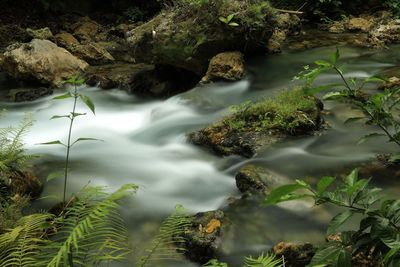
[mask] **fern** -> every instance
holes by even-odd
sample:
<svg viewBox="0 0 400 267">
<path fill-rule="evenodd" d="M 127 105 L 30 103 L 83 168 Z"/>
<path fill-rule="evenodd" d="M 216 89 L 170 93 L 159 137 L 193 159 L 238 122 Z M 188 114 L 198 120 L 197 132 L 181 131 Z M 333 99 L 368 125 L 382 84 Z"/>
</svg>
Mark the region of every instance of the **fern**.
<svg viewBox="0 0 400 267">
<path fill-rule="evenodd" d="M 127 247 L 128 242 L 127 237 L 128 235 L 122 219 L 119 213 L 119 206 L 117 201 L 129 195 L 138 189 L 136 185 L 125 185 L 114 193 L 108 196 L 103 192 L 102 188 L 86 189 L 72 207 L 68 207 L 63 215 L 55 222 L 61 225 L 53 241 L 43 249 L 44 258 L 40 261 L 41 265 L 49 267 L 66 266 L 97 266 L 100 262 L 109 261 L 122 260 L 130 251 Z"/>
<path fill-rule="evenodd" d="M 7 180 L 12 173 L 17 171 L 21 171 L 28 166 L 28 161 L 32 159 L 34 156 L 26 154 L 24 147 L 23 138 L 29 129 L 33 124 L 33 120 L 30 115 L 26 115 L 18 127 L 9 127 L 0 129 L 0 175 L 3 180 Z"/>
<path fill-rule="evenodd" d="M 146 250 L 146 255 L 142 257 L 139 261 L 137 265 L 140 267 L 150 266 L 148 263 L 163 260 L 179 260 L 179 255 L 183 254 L 185 250 L 176 246 L 180 243 L 184 243 L 185 239 L 183 238 L 183 234 L 186 228 L 191 225 L 191 220 L 184 211 L 183 206 L 177 206 L 175 212 L 168 217 L 162 224 L 159 230 L 158 234 L 152 242 L 149 249 Z"/>
<path fill-rule="evenodd" d="M 250 256 L 245 258 L 245 263 L 244 267 L 285 267 L 283 258 L 276 258 L 276 256 L 272 254 L 266 254 L 268 255 L 261 254 L 258 258 L 254 258 Z"/>
<path fill-rule="evenodd" d="M 20 219 L 15 227 L 8 232 L 0 236 L 0 267 L 31 267 L 36 266 L 36 258 L 39 254 L 40 248 L 48 242 L 45 239 L 41 238 L 45 230 L 48 226 L 48 222 L 53 216 L 49 214 L 31 214 L 33 215 L 26 216 Z"/>
<path fill-rule="evenodd" d="M 65 211 L 57 217 L 49 214 L 35 214 L 21 218 L 16 226 L 0 236 L 0 267 L 21 267 L 96 266 L 102 262 L 121 260 L 130 252 L 128 248 L 127 232 L 122 219 L 118 211 L 120 207 L 118 201 L 136 191 L 137 185 L 125 185 L 111 195 L 107 195 L 102 188 L 98 187 L 85 189 L 79 195 Z"/>
<path fill-rule="evenodd" d="M 213 259 L 211 260 L 205 264 L 201 266 L 204 267 L 229 267 L 228 264 L 221 262 L 217 261 L 219 260 Z"/>
</svg>

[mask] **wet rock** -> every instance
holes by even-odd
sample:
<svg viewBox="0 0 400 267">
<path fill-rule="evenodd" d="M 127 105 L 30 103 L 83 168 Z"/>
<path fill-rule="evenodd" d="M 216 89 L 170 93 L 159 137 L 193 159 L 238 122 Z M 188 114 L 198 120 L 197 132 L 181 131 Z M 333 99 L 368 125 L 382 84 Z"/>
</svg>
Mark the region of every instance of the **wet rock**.
<svg viewBox="0 0 400 267">
<path fill-rule="evenodd" d="M 63 81 L 80 72 L 82 72 L 87 68 L 88 64 L 74 56 L 63 48 L 59 47 L 50 41 L 35 39 L 29 43 L 23 44 L 18 44 L 8 47 L 2 58 L 0 60 L 0 68 L 14 78 L 26 81 L 32 81 L 56 87 L 60 87 Z"/>
<path fill-rule="evenodd" d="M 370 36 L 369 40 L 371 44 L 375 47 L 384 47 L 388 44 L 393 43 L 400 43 L 400 19 L 393 19 L 391 20 L 385 24 L 381 24 L 370 32 Z"/>
<path fill-rule="evenodd" d="M 342 33 L 346 31 L 344 23 L 337 21 L 336 21 L 332 23 L 329 27 L 328 31 L 331 33 Z"/>
<path fill-rule="evenodd" d="M 203 264 L 216 257 L 221 246 L 223 233 L 229 225 L 227 220 L 223 211 L 217 210 L 219 211 L 212 211 L 199 213 L 193 216 L 191 226 L 185 230 L 184 239 L 185 237 L 186 242 L 182 244 L 186 250 L 185 255 L 191 260 Z"/>
<path fill-rule="evenodd" d="M 4 25 L 0 26 L 0 52 L 2 52 L 5 48 L 14 43 L 19 42 L 28 42 L 33 39 L 32 38 L 26 31 L 26 30 L 14 24 L 6 24 L 8 25 Z"/>
<path fill-rule="evenodd" d="M 383 83 L 382 85 L 378 87 L 379 90 L 390 89 L 400 88 L 400 78 L 396 77 L 390 77 L 387 82 Z"/>
<path fill-rule="evenodd" d="M 211 59 L 206 75 L 202 78 L 201 83 L 207 83 L 207 82 L 220 80 L 235 81 L 239 80 L 243 78 L 245 72 L 244 61 L 244 57 L 241 52 L 235 51 L 237 52 L 225 52 L 218 54 Z"/>
<path fill-rule="evenodd" d="M 347 27 L 349 31 L 356 31 L 369 32 L 369 30 L 374 26 L 375 20 L 374 22 L 374 17 L 370 16 L 367 16 L 363 17 L 357 17 L 351 18 L 349 19 Z"/>
<path fill-rule="evenodd" d="M 278 15 L 276 19 L 276 26 L 274 31 L 271 37 L 268 42 L 267 48 L 270 53 L 277 53 L 281 52 L 282 46 L 285 41 L 287 37 L 293 34 L 299 30 L 301 25 L 301 21 L 299 17 L 293 14 L 282 13 Z"/>
<path fill-rule="evenodd" d="M 73 31 L 73 35 L 78 38 L 81 42 L 87 42 L 93 40 L 100 31 L 101 30 L 101 26 L 96 22 L 92 20 L 88 17 L 80 17 L 78 21 L 71 26 L 71 27 Z"/>
<path fill-rule="evenodd" d="M 120 63 L 116 64 L 99 66 L 91 66 L 86 73 L 88 78 L 87 83 L 93 86 L 97 84 L 104 89 L 116 88 L 117 87 L 125 90 L 130 93 L 151 96 L 166 96 L 178 93 L 187 90 L 195 85 L 199 78 L 191 73 L 186 71 L 163 66 L 156 66 L 148 64 L 135 64 Z"/>
<path fill-rule="evenodd" d="M 271 179 L 274 179 L 271 173 L 270 173 L 265 169 L 261 167 L 254 165 L 247 165 L 239 170 L 239 171 L 235 177 L 237 188 L 243 193 L 259 193 L 264 194 L 268 193 L 271 189 Z"/>
<path fill-rule="evenodd" d="M 28 28 L 26 30 L 28 34 L 33 38 L 31 39 L 36 39 L 49 40 L 54 41 L 54 36 L 50 29 L 48 27 L 44 27 L 46 28 L 36 29 L 36 30 Z"/>
<path fill-rule="evenodd" d="M 61 32 L 55 36 L 56 42 L 57 45 L 66 49 L 70 51 L 75 46 L 80 44 L 78 40 L 71 34 L 67 32 Z"/>
<path fill-rule="evenodd" d="M 14 89 L 10 90 L 9 95 L 9 97 L 10 101 L 15 102 L 22 102 L 33 101 L 38 99 L 42 97 L 48 96 L 53 94 L 53 90 L 50 88 L 41 87 L 39 88 L 19 89 Z"/>
<path fill-rule="evenodd" d="M 299 89 L 295 89 L 290 91 L 284 91 L 274 99 L 268 99 L 254 103 L 239 105 L 238 110 L 233 114 L 197 132 L 189 134 L 189 140 L 194 144 L 203 146 L 210 149 L 216 153 L 222 155 L 228 155 L 237 154 L 246 157 L 251 157 L 261 148 L 275 143 L 291 136 L 311 134 L 319 129 L 322 121 L 321 116 L 322 107 L 320 103 L 316 98 L 307 96 Z"/>
<path fill-rule="evenodd" d="M 114 65 L 109 65 L 89 67 L 87 71 L 87 83 L 92 86 L 97 85 L 102 89 L 119 88 L 124 89 L 130 91 L 136 91 L 140 88 L 146 88 L 147 86 L 151 86 L 154 74 L 155 67 L 153 65 L 141 64 L 112 64 Z"/>
<path fill-rule="evenodd" d="M 284 257 L 285 261 L 285 266 L 290 267 L 304 267 L 309 264 L 317 249 L 313 245 L 308 243 L 302 244 L 298 244 L 282 242 L 273 247 L 272 252 L 279 257 Z"/>
<path fill-rule="evenodd" d="M 91 43 L 89 44 L 75 45 L 71 47 L 70 48 L 71 53 L 72 53 L 79 58 L 85 61 L 91 65 L 102 65 L 109 64 L 115 61 L 113 57 L 107 50 L 100 46 L 95 43 Z"/>
</svg>

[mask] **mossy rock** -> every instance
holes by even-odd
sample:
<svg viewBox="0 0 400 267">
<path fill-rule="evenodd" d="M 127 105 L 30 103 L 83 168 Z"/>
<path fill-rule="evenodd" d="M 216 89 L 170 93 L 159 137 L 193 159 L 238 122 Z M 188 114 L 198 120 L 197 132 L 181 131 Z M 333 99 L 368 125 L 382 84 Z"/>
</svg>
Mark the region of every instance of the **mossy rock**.
<svg viewBox="0 0 400 267">
<path fill-rule="evenodd" d="M 274 23 L 274 11 L 266 1 L 212 0 L 199 3 L 192 1 L 181 1 L 173 7 L 165 10 L 148 22 L 130 31 L 127 39 L 134 57 L 139 61 L 170 65 L 189 70 L 203 76 L 207 70 L 208 62 L 214 55 L 226 51 L 240 51 L 246 54 L 265 51 L 268 40 L 272 34 Z M 226 18 L 234 13 L 234 17 L 230 20 L 239 26 L 231 26 L 227 23 L 222 22 L 219 18 Z"/>
<path fill-rule="evenodd" d="M 237 154 L 247 157 L 253 156 L 259 148 L 267 146 L 292 136 L 307 135 L 319 130 L 322 122 L 321 111 L 323 107 L 321 102 L 315 97 L 306 95 L 300 87 L 295 89 L 284 91 L 274 98 L 270 98 L 254 103 L 245 103 L 236 107 L 234 113 L 211 125 L 199 131 L 189 135 L 189 139 L 195 144 L 210 148 L 218 154 L 223 155 Z"/>
<path fill-rule="evenodd" d="M 273 179 L 273 175 L 263 168 L 255 165 L 247 165 L 241 168 L 235 177 L 237 187 L 242 193 L 247 194 L 257 193 L 262 194 L 267 194 L 271 189 L 271 183 Z"/>
</svg>

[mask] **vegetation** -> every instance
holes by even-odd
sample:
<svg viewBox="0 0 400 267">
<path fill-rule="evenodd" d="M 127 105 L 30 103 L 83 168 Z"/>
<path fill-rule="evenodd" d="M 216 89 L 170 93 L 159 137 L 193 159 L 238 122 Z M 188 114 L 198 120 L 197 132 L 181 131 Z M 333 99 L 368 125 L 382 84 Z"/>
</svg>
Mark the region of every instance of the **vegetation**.
<svg viewBox="0 0 400 267">
<path fill-rule="evenodd" d="M 65 115 L 55 115 L 50 119 L 60 119 L 65 118 L 69 119 L 69 128 L 68 132 L 67 143 L 65 144 L 59 140 L 52 141 L 41 144 L 44 145 L 63 145 L 66 149 L 66 153 L 64 173 L 63 201 L 64 204 L 66 201 L 66 193 L 68 178 L 70 158 L 70 153 L 73 146 L 77 143 L 83 141 L 90 141 L 99 140 L 94 138 L 82 137 L 72 141 L 72 131 L 74 122 L 77 117 L 86 115 L 86 113 L 76 113 L 76 107 L 79 98 L 95 115 L 95 106 L 89 97 L 78 92 L 78 86 L 84 84 L 85 81 L 77 76 L 75 76 L 64 82 L 69 83 L 73 85 L 73 91 L 60 96 L 54 97 L 55 100 L 61 100 L 66 99 L 73 98 L 73 105 L 72 110 L 69 114 Z M 58 173 L 56 175 L 52 175 L 51 178 L 55 178 Z"/>
<path fill-rule="evenodd" d="M 271 254 L 265 254 L 267 255 L 262 254 L 256 258 L 254 258 L 250 256 L 245 258 L 244 267 L 283 267 L 285 266 L 283 257 L 282 259 L 277 259 L 275 255 Z M 229 267 L 229 265 L 227 264 L 214 259 L 212 260 L 211 260 L 207 263 L 202 266 L 204 267 Z"/>
<path fill-rule="evenodd" d="M 245 132 L 250 131 L 266 132 L 272 130 L 288 134 L 293 134 L 305 132 L 310 129 L 317 128 L 319 111 L 318 106 L 314 97 L 307 96 L 300 88 L 294 88 L 296 89 L 283 91 L 274 98 L 267 98 L 261 101 L 253 103 L 249 101 L 237 106 L 230 107 L 234 114 L 223 121 L 228 124 L 231 129 Z"/>
<path fill-rule="evenodd" d="M 33 214 L 20 218 L 13 228 L 0 235 L 0 267 L 11 267 L 18 266 L 22 267 L 55 266 L 97 266 L 101 263 L 122 260 L 129 253 L 126 230 L 120 215 L 118 201 L 130 195 L 138 189 L 136 185 L 125 185 L 118 190 L 111 194 L 106 194 L 103 187 L 84 188 L 59 215 L 44 213 Z"/>
<path fill-rule="evenodd" d="M 343 71 L 343 67 L 339 65 L 340 54 L 338 48 L 335 53 L 331 56 L 329 61 L 323 60 L 319 60 L 315 61 L 316 68 L 305 67 L 305 70 L 295 78 L 302 79 L 306 82 L 305 93 L 312 95 L 322 91 L 336 89 L 324 95 L 324 99 L 333 100 L 344 101 L 351 104 L 355 107 L 363 112 L 365 116 L 361 117 L 351 118 L 346 121 L 347 123 L 360 120 L 364 120 L 366 124 L 375 125 L 382 131 L 369 134 L 363 137 L 360 141 L 361 143 L 371 138 L 386 136 L 390 142 L 400 145 L 400 118 L 395 111 L 399 106 L 400 102 L 398 95 L 400 92 L 400 88 L 386 89 L 382 92 L 370 95 L 363 91 L 364 87 L 369 83 L 380 83 L 388 81 L 382 77 L 370 77 L 362 80 L 358 80 L 353 78 L 345 78 Z M 313 84 L 316 78 L 322 73 L 328 71 L 334 71 L 341 81 L 341 83 L 330 84 L 314 87 Z M 395 155 L 391 158 L 395 159 L 399 155 Z"/>
<path fill-rule="evenodd" d="M 269 205 L 292 200 L 304 198 L 312 198 L 316 205 L 331 204 L 343 209 L 343 212 L 339 213 L 331 220 L 327 232 L 328 235 L 336 235 L 336 237 L 324 247 L 320 248 L 313 258 L 311 262 L 310 266 L 352 266 L 352 261 L 357 260 L 357 257 L 365 260 L 370 259 L 374 260 L 377 266 L 398 266 L 400 263 L 400 200 L 385 198 L 381 189 L 369 186 L 370 179 L 359 179 L 357 170 L 353 170 L 349 175 L 335 185 L 335 178 L 331 177 L 323 177 L 318 183 L 315 188 L 306 182 L 297 180 L 296 183 L 282 186 L 275 189 L 266 197 L 264 204 Z M 358 228 L 350 231 L 339 231 L 343 225 L 357 215 L 361 218 L 360 223 Z"/>
</svg>

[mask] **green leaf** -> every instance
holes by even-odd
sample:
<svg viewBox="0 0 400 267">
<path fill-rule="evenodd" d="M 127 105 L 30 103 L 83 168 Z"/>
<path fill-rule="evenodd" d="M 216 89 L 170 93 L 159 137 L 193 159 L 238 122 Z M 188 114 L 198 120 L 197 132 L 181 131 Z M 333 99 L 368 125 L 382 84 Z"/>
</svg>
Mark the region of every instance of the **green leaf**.
<svg viewBox="0 0 400 267">
<path fill-rule="evenodd" d="M 330 92 L 323 96 L 323 99 L 326 100 L 334 100 L 345 97 L 346 95 L 345 93 L 341 92 Z"/>
<path fill-rule="evenodd" d="M 358 179 L 358 174 L 359 172 L 357 168 L 353 170 L 352 171 L 349 175 L 348 174 L 345 178 L 345 182 L 347 186 L 353 186 Z"/>
<path fill-rule="evenodd" d="M 58 172 L 53 172 L 48 175 L 46 181 L 48 182 L 56 178 L 62 177 L 64 174 L 63 172 L 57 171 Z"/>
<path fill-rule="evenodd" d="M 395 257 L 399 255 L 400 253 L 400 243 L 399 246 L 391 248 L 389 252 L 387 252 L 383 260 L 385 264 L 385 266 L 389 266 L 389 264 L 393 259 Z M 399 266 L 397 265 L 392 265 L 395 266 Z"/>
<path fill-rule="evenodd" d="M 54 115 L 56 116 L 52 116 L 50 119 L 50 120 L 62 118 L 70 118 L 70 116 L 68 115 Z"/>
<path fill-rule="evenodd" d="M 336 261 L 341 251 L 341 247 L 335 246 L 336 245 L 332 245 L 325 248 L 318 250 L 312 259 L 311 263 L 306 266 L 311 267 L 313 267 L 323 265 L 328 265 Z"/>
<path fill-rule="evenodd" d="M 349 118 L 343 123 L 346 124 L 352 123 L 354 122 L 365 119 L 365 117 L 351 117 L 353 118 Z"/>
<path fill-rule="evenodd" d="M 74 118 L 79 116 L 83 116 L 87 114 L 88 113 L 72 113 L 71 111 L 71 114 Z"/>
<path fill-rule="evenodd" d="M 60 145 L 67 146 L 60 141 L 58 140 L 54 140 L 56 141 L 52 141 L 43 143 L 39 143 L 39 145 Z"/>
<path fill-rule="evenodd" d="M 314 62 L 316 65 L 324 67 L 332 67 L 332 64 L 324 60 L 318 60 Z"/>
<path fill-rule="evenodd" d="M 228 23 L 227 19 L 224 17 L 220 16 L 218 19 L 222 22 L 224 23 Z"/>
<path fill-rule="evenodd" d="M 227 25 L 234 27 L 240 26 L 239 25 L 239 24 L 235 22 L 231 22 Z"/>
<path fill-rule="evenodd" d="M 336 64 L 338 61 L 340 57 L 340 53 L 338 48 L 337 46 L 335 53 L 333 53 L 330 57 L 330 59 L 333 65 L 337 65 Z"/>
<path fill-rule="evenodd" d="M 370 139 L 380 137 L 386 137 L 386 135 L 385 134 L 377 133 L 371 133 L 373 134 L 369 134 L 360 139 L 357 144 L 359 145 L 364 143 Z"/>
<path fill-rule="evenodd" d="M 78 138 L 77 140 L 73 142 L 71 146 L 72 146 L 78 142 L 83 141 L 104 141 L 104 140 L 93 138 Z"/>
<path fill-rule="evenodd" d="M 59 100 L 73 97 L 73 96 L 72 94 L 68 92 L 68 93 L 58 96 L 52 98 L 55 100 Z"/>
<path fill-rule="evenodd" d="M 351 211 L 347 210 L 347 211 L 340 213 L 333 218 L 330 223 L 328 227 L 327 234 L 330 235 L 336 233 L 338 228 L 346 222 L 353 214 Z"/>
<path fill-rule="evenodd" d="M 336 84 L 331 84 L 315 87 L 305 88 L 304 90 L 306 94 L 311 95 L 317 94 L 317 93 L 331 89 L 336 87 L 343 86 L 342 84 L 334 83 Z"/>
<path fill-rule="evenodd" d="M 338 257 L 337 264 L 338 267 L 352 267 L 352 258 L 351 251 L 345 248 L 343 248 L 340 252 Z"/>
<path fill-rule="evenodd" d="M 297 183 L 295 184 L 291 184 L 282 186 L 275 189 L 270 192 L 263 202 L 264 205 L 270 205 L 279 203 L 285 201 L 289 198 L 290 200 L 294 200 L 293 199 L 290 194 L 294 192 L 295 191 L 302 189 L 309 189 L 309 187 L 302 184 Z M 300 198 L 304 197 L 303 195 L 299 195 Z"/>
<path fill-rule="evenodd" d="M 95 106 L 94 104 L 88 96 L 84 95 L 79 95 L 82 100 L 85 104 L 92 112 L 94 115 L 95 113 Z"/>
<path fill-rule="evenodd" d="M 229 15 L 228 14 L 227 21 L 228 22 L 229 22 L 234 18 L 235 14 L 234 13 Z"/>
<path fill-rule="evenodd" d="M 373 77 L 369 77 L 364 80 L 365 83 L 376 82 L 386 82 L 390 81 L 385 77 L 381 76 L 371 76 Z"/>
<path fill-rule="evenodd" d="M 325 177 L 324 177 L 318 182 L 317 187 L 317 193 L 320 194 L 321 194 L 326 191 L 326 189 L 336 180 L 334 179 L 336 178 L 327 176 Z"/>
</svg>

